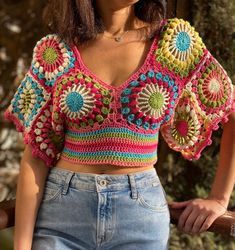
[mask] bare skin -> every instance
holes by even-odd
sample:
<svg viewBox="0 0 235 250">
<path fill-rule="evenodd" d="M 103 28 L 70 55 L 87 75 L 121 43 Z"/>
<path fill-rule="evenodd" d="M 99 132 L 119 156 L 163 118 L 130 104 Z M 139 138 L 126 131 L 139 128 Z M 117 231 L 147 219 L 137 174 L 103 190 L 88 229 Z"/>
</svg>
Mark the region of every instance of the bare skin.
<svg viewBox="0 0 235 250">
<path fill-rule="evenodd" d="M 30 250 L 31 248 L 34 226 L 38 210 L 41 200 L 45 183 L 49 168 L 45 166 L 45 163 L 40 159 L 33 157 L 32 150 L 30 145 L 26 145 L 20 164 L 20 169 L 18 177 L 17 185 L 16 198 L 15 217 L 14 234 L 14 250 Z"/>
<path fill-rule="evenodd" d="M 110 1 L 102 0 L 97 0 L 99 11 L 104 21 L 106 28 L 106 35 L 117 35 L 128 29 L 136 29 L 126 35 L 124 41 L 119 44 L 112 40 L 101 35 L 95 40 L 83 46 L 79 47 L 83 61 L 87 67 L 101 79 L 113 86 L 119 86 L 142 65 L 152 41 L 141 42 L 141 34 L 140 30 L 146 31 L 147 25 L 138 21 L 133 14 L 133 4 L 139 0 L 114 0 Z M 225 212 L 234 183 L 235 175 L 235 137 L 234 133 L 235 129 L 235 120 L 234 116 L 230 116 L 230 120 L 224 127 L 220 153 L 220 161 L 211 192 L 207 199 L 195 199 L 183 202 L 175 203 L 174 207 L 186 207 L 180 219 L 179 228 L 183 225 L 185 232 L 191 232 L 196 233 L 205 231 L 212 224 L 214 220 Z M 31 250 L 33 230 L 37 212 L 42 196 L 48 169 L 42 161 L 34 158 L 30 147 L 27 144 L 23 155 L 17 187 L 16 204 L 16 214 L 14 240 L 14 250 Z M 116 166 L 106 164 L 102 165 L 80 165 L 71 164 L 60 159 L 54 167 L 58 167 L 80 172 L 98 173 L 119 174 L 144 170 L 150 168 L 154 166 L 127 168 L 123 169 Z M 131 27 L 126 26 L 128 18 L 132 18 Z M 99 58 L 99 67 L 97 67 L 97 61 L 92 61 L 93 58 Z M 101 52 L 105 50 L 106 54 Z M 203 225 L 203 221 L 206 221 Z"/>
<path fill-rule="evenodd" d="M 234 187 L 235 173 L 235 113 L 232 113 L 229 117 L 229 121 L 223 125 L 223 132 L 221 140 L 220 153 L 220 157 L 218 165 L 212 187 L 207 199 L 201 199 L 199 198 L 181 202 L 173 202 L 171 206 L 174 208 L 185 208 L 179 219 L 178 225 L 178 229 L 183 232 L 192 234 L 196 234 L 205 231 L 209 228 L 216 218 L 222 215 L 226 212 L 230 197 Z"/>
<path fill-rule="evenodd" d="M 105 34 L 109 37 L 113 35 L 121 34 L 126 30 L 131 30 L 124 36 L 124 40 L 122 42 L 118 43 L 100 33 L 96 39 L 80 46 L 77 45 L 79 51 L 83 62 L 89 70 L 93 73 L 100 79 L 111 86 L 118 87 L 142 66 L 145 60 L 153 41 L 152 39 L 144 40 L 144 35 L 150 33 L 150 28 L 148 24 L 143 22 L 135 17 L 133 11 L 133 4 L 138 1 L 97 1 L 97 3 L 105 23 L 106 29 Z M 129 167 L 119 167 L 109 164 L 100 164 L 99 166 L 90 164 L 74 164 L 60 158 L 55 167 L 67 169 L 74 171 L 100 174 L 104 173 L 109 174 L 121 174 L 146 170 L 155 167 L 152 165 L 144 167 L 139 166 Z M 131 27 L 125 27 L 126 22 L 131 23 Z M 99 58 L 99 63 L 97 63 L 97 58 Z"/>
</svg>

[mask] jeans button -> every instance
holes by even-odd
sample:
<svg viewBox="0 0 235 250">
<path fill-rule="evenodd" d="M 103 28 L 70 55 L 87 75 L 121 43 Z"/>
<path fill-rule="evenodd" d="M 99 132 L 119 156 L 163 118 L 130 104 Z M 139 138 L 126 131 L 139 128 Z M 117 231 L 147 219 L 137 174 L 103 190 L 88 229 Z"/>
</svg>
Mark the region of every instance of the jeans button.
<svg viewBox="0 0 235 250">
<path fill-rule="evenodd" d="M 105 186 L 107 183 L 107 181 L 105 180 L 100 180 L 100 182 L 99 182 L 101 186 Z"/>
</svg>

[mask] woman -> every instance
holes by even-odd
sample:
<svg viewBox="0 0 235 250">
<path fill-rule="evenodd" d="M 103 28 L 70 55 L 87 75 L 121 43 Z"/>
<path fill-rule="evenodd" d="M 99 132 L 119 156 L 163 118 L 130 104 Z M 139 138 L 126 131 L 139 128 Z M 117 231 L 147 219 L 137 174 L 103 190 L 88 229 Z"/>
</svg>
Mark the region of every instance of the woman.
<svg viewBox="0 0 235 250">
<path fill-rule="evenodd" d="M 198 34 L 189 23 L 181 19 L 165 19 L 165 1 L 119 0 L 106 1 L 102 0 L 92 1 L 52 1 L 48 12 L 52 18 L 50 23 L 54 33 L 47 35 L 38 41 L 33 51 L 32 63 L 4 116 L 16 124 L 18 131 L 22 132 L 26 147 L 22 158 L 17 188 L 16 213 L 14 243 L 15 249 L 109 249 L 167 249 L 169 245 L 170 215 L 165 193 L 154 167 L 157 160 L 157 147 L 159 130 L 171 148 L 182 153 L 187 160 L 198 159 L 203 148 L 210 144 L 211 131 L 218 128 L 218 122 L 225 122 L 222 140 L 220 162 L 212 190 L 207 199 L 198 199 L 172 204 L 176 207 L 186 207 L 179 221 L 179 228 L 188 233 L 198 233 L 207 230 L 214 220 L 226 211 L 233 185 L 235 174 L 233 166 L 234 160 L 234 117 L 233 86 L 225 71 L 207 49 Z"/>
</svg>

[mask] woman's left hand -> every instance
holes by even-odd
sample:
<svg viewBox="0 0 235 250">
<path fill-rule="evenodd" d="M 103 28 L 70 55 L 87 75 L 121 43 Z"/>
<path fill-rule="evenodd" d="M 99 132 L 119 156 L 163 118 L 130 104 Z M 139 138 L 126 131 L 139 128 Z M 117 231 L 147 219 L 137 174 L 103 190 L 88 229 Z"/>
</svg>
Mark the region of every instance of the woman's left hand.
<svg viewBox="0 0 235 250">
<path fill-rule="evenodd" d="M 227 210 L 223 205 L 212 199 L 208 199 L 196 198 L 197 199 L 192 199 L 187 201 L 179 202 L 170 202 L 170 206 L 173 208 L 181 208 L 185 207 L 184 211 L 182 213 L 179 218 L 177 227 L 180 231 L 191 234 L 195 234 L 200 233 L 207 230 L 217 218 L 224 214 Z"/>
</svg>

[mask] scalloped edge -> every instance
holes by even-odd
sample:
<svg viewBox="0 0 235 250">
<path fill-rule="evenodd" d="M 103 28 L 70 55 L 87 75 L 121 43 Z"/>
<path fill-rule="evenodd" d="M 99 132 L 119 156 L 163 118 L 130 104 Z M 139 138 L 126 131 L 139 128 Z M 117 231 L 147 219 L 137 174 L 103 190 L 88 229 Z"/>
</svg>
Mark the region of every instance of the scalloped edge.
<svg viewBox="0 0 235 250">
<path fill-rule="evenodd" d="M 5 120 L 10 121 L 12 121 L 16 128 L 17 132 L 21 132 L 23 136 L 23 140 L 24 144 L 28 144 L 30 145 L 32 149 L 32 153 L 33 157 L 42 159 L 45 164 L 48 168 L 52 168 L 54 165 L 54 159 L 51 159 L 44 153 L 38 149 L 34 141 L 34 137 L 29 133 L 25 132 L 24 126 L 20 123 L 17 117 L 15 116 L 7 109 L 4 113 L 4 116 Z"/>
<path fill-rule="evenodd" d="M 208 146 L 212 144 L 212 139 L 211 139 L 213 131 L 215 131 L 219 129 L 219 123 L 222 124 L 227 123 L 229 120 L 228 116 L 234 112 L 235 112 L 235 108 L 233 108 L 222 117 L 218 118 L 213 122 L 209 128 L 210 132 L 209 130 L 207 141 L 206 139 L 199 149 L 195 155 L 190 157 L 187 156 L 182 153 L 183 157 L 188 160 L 192 161 L 193 160 L 198 160 L 201 156 L 202 151 Z"/>
<path fill-rule="evenodd" d="M 16 127 L 16 129 L 18 132 L 22 132 L 22 133 L 24 132 L 24 128 L 22 124 L 20 123 L 19 119 L 15 116 L 7 109 L 8 110 L 4 111 L 4 119 L 7 121 L 12 121 Z"/>
</svg>

